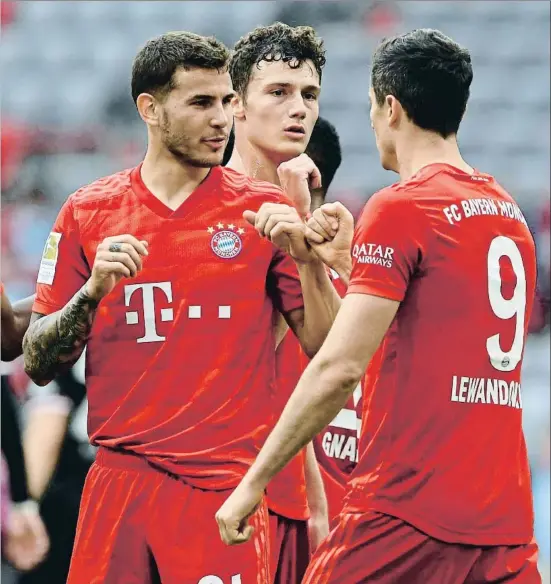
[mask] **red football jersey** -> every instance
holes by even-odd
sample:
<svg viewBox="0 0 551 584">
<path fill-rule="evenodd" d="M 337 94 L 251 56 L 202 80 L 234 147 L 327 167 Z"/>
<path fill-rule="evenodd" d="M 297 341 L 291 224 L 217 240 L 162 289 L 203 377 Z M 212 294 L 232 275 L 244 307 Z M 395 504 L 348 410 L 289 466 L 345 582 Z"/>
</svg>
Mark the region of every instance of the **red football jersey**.
<svg viewBox="0 0 551 584">
<path fill-rule="evenodd" d="M 272 480 L 267 487 L 266 494 L 268 508 L 279 515 L 296 520 L 307 520 L 309 516 L 309 511 L 306 492 L 305 473 L 305 450 L 301 450 Z M 305 366 L 305 356 L 295 335 L 289 329 L 277 348 L 276 353 L 276 370 L 277 400 L 275 414 L 278 419 L 298 382 Z"/>
<path fill-rule="evenodd" d="M 347 511 L 373 510 L 398 517 L 431 536 L 449 542 L 479 545 L 511 545 L 528 543 L 533 537 L 533 514 L 529 467 L 522 427 L 521 367 L 528 323 L 533 303 L 536 275 L 535 246 L 525 220 L 516 203 L 491 176 L 475 172 L 472 176 L 446 164 L 430 164 L 409 180 L 380 191 L 369 200 L 357 225 L 353 245 L 353 270 L 348 293 L 370 294 L 402 302 L 395 319 L 367 370 L 359 461 L 350 482 L 351 490 L 345 505 Z"/>
<path fill-rule="evenodd" d="M 147 457 L 150 462 L 200 488 L 223 489 L 236 486 L 252 462 L 273 423 L 275 383 L 273 310 L 290 311 L 303 306 L 300 282 L 293 260 L 260 236 L 241 216 L 246 209 L 257 210 L 263 202 L 287 202 L 279 188 L 220 167 L 213 168 L 206 179 L 175 212 L 170 209 L 145 188 L 139 167 L 100 180 L 71 195 L 60 212 L 46 245 L 39 273 L 35 311 L 46 314 L 60 310 L 89 277 L 98 245 L 107 236 L 128 233 L 149 242 L 149 255 L 144 259 L 142 272 L 134 279 L 123 279 L 99 306 L 87 346 L 86 379 L 89 404 L 88 428 L 92 444 L 127 450 Z"/>
</svg>

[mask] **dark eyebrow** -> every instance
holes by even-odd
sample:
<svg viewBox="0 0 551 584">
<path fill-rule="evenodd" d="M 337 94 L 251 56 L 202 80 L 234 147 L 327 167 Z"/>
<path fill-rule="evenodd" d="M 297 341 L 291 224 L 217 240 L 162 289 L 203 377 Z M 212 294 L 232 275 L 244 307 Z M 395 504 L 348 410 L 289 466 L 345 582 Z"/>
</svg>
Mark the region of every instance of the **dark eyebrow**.
<svg viewBox="0 0 551 584">
<path fill-rule="evenodd" d="M 321 89 L 319 86 L 315 85 L 308 85 L 303 91 L 311 92 L 315 93 L 319 93 Z"/>
<path fill-rule="evenodd" d="M 204 94 L 196 94 L 189 98 L 189 101 L 193 101 L 198 100 L 196 101 L 207 100 L 212 100 L 216 99 L 216 96 L 212 95 Z M 222 98 L 224 100 L 231 99 L 235 96 L 235 92 L 231 92 L 226 95 Z"/>
<path fill-rule="evenodd" d="M 213 95 L 209 95 L 205 94 L 206 95 L 197 94 L 190 97 L 190 101 L 195 100 L 211 100 L 215 98 Z"/>
<path fill-rule="evenodd" d="M 286 82 L 273 82 L 267 85 L 267 87 L 271 87 L 275 86 L 285 88 L 289 88 L 293 86 L 293 84 Z M 316 85 L 310 85 L 306 87 L 301 91 L 319 93 L 320 91 L 320 87 Z"/>
</svg>

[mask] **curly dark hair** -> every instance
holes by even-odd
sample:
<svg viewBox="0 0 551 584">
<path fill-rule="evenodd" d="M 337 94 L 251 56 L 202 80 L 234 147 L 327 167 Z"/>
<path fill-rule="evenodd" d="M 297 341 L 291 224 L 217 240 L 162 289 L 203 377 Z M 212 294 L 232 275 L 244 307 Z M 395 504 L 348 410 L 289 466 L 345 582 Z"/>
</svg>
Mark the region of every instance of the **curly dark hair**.
<svg viewBox="0 0 551 584">
<path fill-rule="evenodd" d="M 292 68 L 299 68 L 305 60 L 311 60 L 317 72 L 321 83 L 322 70 L 326 62 L 324 44 L 322 38 L 318 37 L 314 29 L 308 26 L 299 26 L 293 27 L 280 22 L 276 22 L 268 26 L 258 27 L 243 37 L 236 43 L 230 62 L 229 69 L 235 91 L 244 97 L 251 77 L 253 67 L 263 61 L 269 62 L 282 61 L 288 64 Z"/>
<path fill-rule="evenodd" d="M 473 73 L 469 51 L 438 30 L 428 29 L 416 29 L 411 32 L 384 40 L 375 50 L 372 63 L 371 81 L 377 104 L 382 106 L 387 95 L 393 95 L 400 103 L 411 121 L 421 128 L 438 133 L 444 138 L 457 133 L 467 105 Z"/>
<path fill-rule="evenodd" d="M 134 60 L 132 70 L 131 90 L 134 103 L 141 93 L 151 93 L 162 97 L 174 88 L 173 81 L 174 74 L 178 68 L 188 69 L 194 67 L 224 71 L 229 66 L 230 51 L 224 44 L 213 37 L 206 37 L 188 32 L 169 32 L 149 40 L 139 51 Z"/>
</svg>

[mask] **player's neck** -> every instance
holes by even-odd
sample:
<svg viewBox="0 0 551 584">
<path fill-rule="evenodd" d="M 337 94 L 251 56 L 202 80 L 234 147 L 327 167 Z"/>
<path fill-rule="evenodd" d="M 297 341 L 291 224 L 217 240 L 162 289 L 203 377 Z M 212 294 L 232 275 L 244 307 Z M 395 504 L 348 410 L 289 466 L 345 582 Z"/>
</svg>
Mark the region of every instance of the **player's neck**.
<svg viewBox="0 0 551 584">
<path fill-rule="evenodd" d="M 148 190 L 162 202 L 170 208 L 174 210 L 180 206 L 208 175 L 210 168 L 196 167 L 184 164 L 170 155 L 148 149 L 141 168 L 141 177 Z"/>
<path fill-rule="evenodd" d="M 408 180 L 425 166 L 438 163 L 451 165 L 468 173 L 473 173 L 474 169 L 465 162 L 460 153 L 455 136 L 451 136 L 445 139 L 423 131 L 414 133 L 401 143 L 396 145 L 397 171 L 402 181 Z"/>
<path fill-rule="evenodd" d="M 252 178 L 269 182 L 276 185 L 280 185 L 276 164 L 259 150 L 254 148 L 245 140 L 239 138 L 236 132 L 235 146 L 227 166 L 235 171 L 240 172 Z"/>
</svg>

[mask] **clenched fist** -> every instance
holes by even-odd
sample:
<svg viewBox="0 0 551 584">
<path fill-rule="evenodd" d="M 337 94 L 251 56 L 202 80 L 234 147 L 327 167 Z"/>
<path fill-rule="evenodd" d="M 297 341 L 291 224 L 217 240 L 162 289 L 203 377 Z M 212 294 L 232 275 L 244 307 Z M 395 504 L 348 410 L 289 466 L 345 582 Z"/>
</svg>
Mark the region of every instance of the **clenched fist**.
<svg viewBox="0 0 551 584">
<path fill-rule="evenodd" d="M 132 235 L 124 234 L 106 238 L 98 245 L 91 276 L 86 284 L 86 290 L 89 296 L 98 302 L 110 293 L 119 281 L 124 277 L 128 278 L 135 277 L 142 269 L 142 258 L 148 255 L 148 244 L 145 240 L 140 241 Z"/>
<path fill-rule="evenodd" d="M 27 501 L 14 505 L 9 511 L 8 520 L 3 528 L 3 536 L 2 548 L 3 554 L 14 567 L 22 571 L 27 571 L 32 569 L 44 560 L 49 549 L 50 543 L 45 527 L 38 511 L 38 505 L 33 501 Z"/>
<path fill-rule="evenodd" d="M 306 226 L 295 208 L 288 205 L 275 203 L 263 203 L 258 212 L 244 211 L 243 216 L 258 232 L 262 237 L 266 237 L 275 245 L 290 255 L 296 262 L 307 263 L 316 258 L 305 238 Z"/>
<path fill-rule="evenodd" d="M 325 204 L 316 209 L 307 223 L 306 238 L 316 254 L 325 264 L 339 273 L 350 269 L 351 263 L 351 248 L 354 229 L 354 220 L 352 214 L 339 202 Z"/>
<path fill-rule="evenodd" d="M 296 207 L 301 217 L 305 217 L 309 214 L 311 205 L 311 199 L 310 188 L 321 188 L 321 175 L 319 170 L 315 164 L 309 156 L 305 154 L 301 155 L 283 163 L 278 167 L 277 171 L 281 186 Z"/>
<path fill-rule="evenodd" d="M 263 490 L 255 489 L 248 485 L 243 480 L 232 493 L 217 512 L 215 518 L 218 524 L 220 535 L 223 542 L 228 545 L 234 545 L 247 542 L 253 535 L 254 528 L 249 524 L 249 520 L 261 503 L 263 494 Z"/>
</svg>

